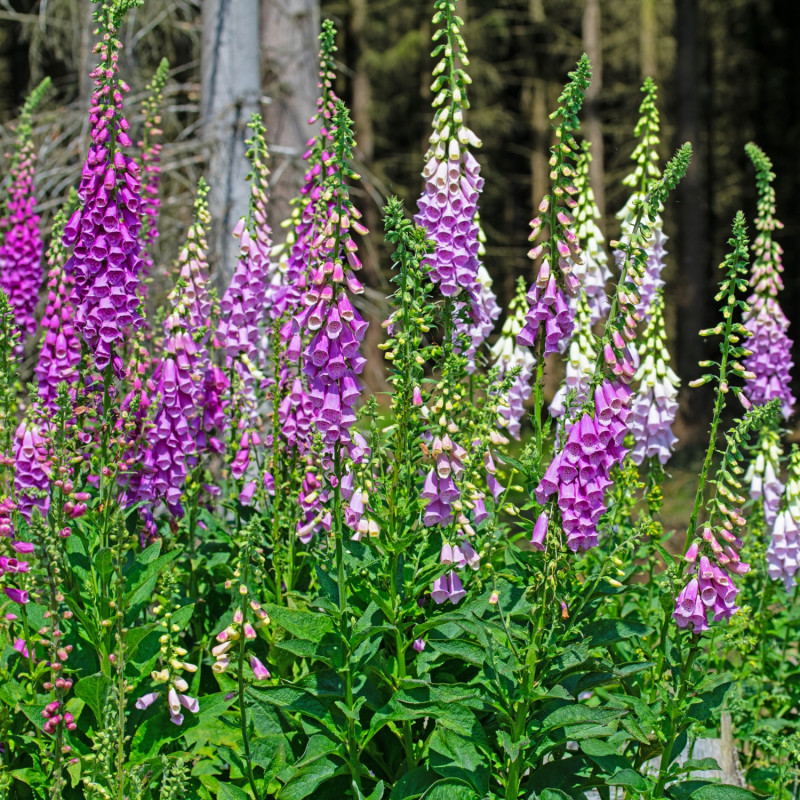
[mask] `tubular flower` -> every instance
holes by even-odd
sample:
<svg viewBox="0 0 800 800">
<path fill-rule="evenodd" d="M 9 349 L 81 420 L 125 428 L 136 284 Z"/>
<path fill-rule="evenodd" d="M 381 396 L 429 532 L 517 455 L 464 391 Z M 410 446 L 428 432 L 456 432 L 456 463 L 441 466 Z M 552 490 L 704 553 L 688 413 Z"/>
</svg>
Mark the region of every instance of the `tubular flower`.
<svg viewBox="0 0 800 800">
<path fill-rule="evenodd" d="M 783 286 L 782 247 L 772 239 L 773 230 L 783 228 L 783 224 L 775 218 L 775 192 L 772 183 L 775 177 L 770 159 L 752 142 L 745 148 L 756 169 L 756 181 L 759 195 L 755 223 L 758 233 L 752 246 L 753 258 L 750 282 L 753 293 L 748 299 L 750 310 L 742 322 L 753 334 L 747 345 L 751 353 L 745 361 L 746 369 L 755 374 L 755 379 L 749 382 L 745 391 L 748 400 L 755 405 L 762 405 L 774 398 L 780 398 L 784 417 L 788 419 L 793 412 L 795 399 L 791 391 L 791 371 L 793 364 L 791 357 L 792 342 L 787 333 L 789 323 L 776 299 Z"/>
<path fill-rule="evenodd" d="M 660 292 L 652 304 L 651 316 L 639 349 L 640 365 L 634 379 L 639 384 L 632 406 L 632 419 L 630 428 L 635 441 L 631 456 L 635 464 L 641 464 L 645 458 L 657 457 L 662 464 L 668 462 L 677 439 L 670 429 L 678 409 L 677 399 L 679 379 L 669 365 L 670 357 L 667 350 L 663 315 L 664 303 Z"/>
<path fill-rule="evenodd" d="M 776 515 L 766 556 L 768 574 L 772 580 L 781 580 L 788 593 L 796 584 L 796 577 L 800 560 L 800 449 L 795 445 L 792 450 L 790 461 L 789 476 L 785 489 L 783 510 Z"/>
<path fill-rule="evenodd" d="M 556 493 L 564 530 L 567 536 L 567 546 L 573 551 L 596 546 L 598 542 L 597 523 L 606 509 L 604 502 L 605 490 L 612 484 L 609 475 L 612 466 L 621 463 L 626 453 L 623 441 L 626 433 L 631 393 L 625 384 L 606 382 L 596 389 L 594 415 L 585 412 L 571 427 L 564 449 L 556 455 L 535 491 L 538 504 L 544 506 L 548 497 Z"/>
<path fill-rule="evenodd" d="M 434 463 L 426 476 L 421 496 L 429 501 L 426 507 L 423 520 L 424 525 L 428 527 L 449 525 L 453 519 L 453 503 L 460 499 L 461 492 L 456 482 L 462 477 L 464 469 L 463 460 L 467 454 L 465 449 L 450 439 L 449 434 L 435 436 L 430 447 L 430 455 Z"/>
<path fill-rule="evenodd" d="M 454 0 L 436 0 L 434 24 L 441 26 L 433 38 L 444 41 L 433 50 L 433 57 L 442 56 L 435 69 L 432 89 L 436 94 L 432 105 L 436 108 L 424 170 L 425 188 L 419 200 L 415 222 L 426 230 L 436 249 L 425 260 L 431 281 L 438 286 L 445 297 L 464 297 L 453 309 L 456 332 L 465 334 L 469 343 L 465 354 L 470 372 L 475 369 L 475 354 L 492 330 L 499 311 L 488 274 L 481 271 L 480 256 L 482 247 L 477 202 L 484 182 L 480 175 L 480 165 L 468 148 L 480 146 L 480 141 L 464 123 L 464 116 L 469 107 L 465 87 L 471 82 L 463 67 L 467 64 L 466 47 L 460 32 L 463 22 L 456 14 Z"/>
<path fill-rule="evenodd" d="M 293 334 L 300 342 L 307 331 L 311 338 L 303 351 L 302 369 L 309 386 L 309 394 L 316 413 L 315 425 L 322 435 L 324 443 L 332 449 L 337 442 L 349 448 L 351 457 L 355 457 L 356 445 L 348 430 L 355 422 L 354 406 L 360 396 L 361 388 L 358 378 L 366 362 L 358 350 L 368 325 L 351 303 L 346 289 L 355 294 L 363 293 L 363 288 L 355 274 L 361 267 L 351 230 L 364 235 L 367 231 L 358 220 L 361 216 L 350 200 L 348 188 L 344 181 L 358 177 L 348 166 L 354 144 L 349 113 L 342 102 L 338 100 L 333 121 L 334 152 L 340 169 L 326 179 L 325 190 L 320 201 L 328 206 L 328 215 L 324 227 L 319 230 L 311 248 L 310 284 L 303 298 L 305 308 L 293 317 Z"/>
<path fill-rule="evenodd" d="M 142 326 L 137 293 L 142 262 L 140 238 L 142 202 L 140 195 L 139 167 L 135 160 L 125 155 L 122 149 L 130 146 L 129 125 L 123 114 L 123 95 L 130 89 L 118 76 L 118 57 L 121 46 L 116 34 L 127 5 L 103 5 L 95 14 L 104 38 L 94 47 L 102 62 L 91 73 L 95 86 L 90 113 L 92 142 L 83 169 L 78 195 L 83 204 L 71 217 L 65 228 L 64 245 L 73 249 L 65 268 L 75 279 L 76 325 L 93 354 L 96 367 L 102 372 L 111 364 L 118 378 L 124 373 L 122 359 L 116 352 L 123 344 L 131 329 Z"/>
<path fill-rule="evenodd" d="M 498 381 L 502 381 L 511 370 L 518 367 L 519 371 L 508 393 L 505 403 L 500 405 L 498 413 L 498 424 L 506 429 L 516 439 L 520 438 L 520 423 L 525 411 L 525 403 L 531 394 L 531 380 L 535 363 L 535 359 L 528 349 L 519 346 L 516 342 L 516 337 L 523 328 L 526 308 L 524 283 L 520 278 L 516 295 L 509 304 L 509 313 L 503 325 L 500 337 L 492 348 L 492 354 L 498 371 Z"/>
<path fill-rule="evenodd" d="M 539 205 L 538 214 L 530 223 L 531 233 L 528 240 L 535 242 L 547 227 L 548 237 L 532 247 L 527 256 L 535 261 L 541 259 L 537 277 L 527 296 L 529 306 L 525 326 L 517 338 L 518 344 L 533 347 L 543 330 L 543 343 L 539 346 L 543 357 L 561 350 L 573 332 L 573 318 L 570 308 L 569 298 L 575 295 L 579 282 L 573 270 L 582 262 L 579 238 L 574 229 L 578 188 L 573 184 L 574 168 L 569 162 L 576 160 L 577 143 L 573 135 L 578 126 L 577 118 L 592 74 L 588 59 L 584 54 L 579 61 L 559 99 L 560 106 L 553 115 L 558 144 L 552 148 L 550 161 L 552 188 Z"/>
<path fill-rule="evenodd" d="M 5 292 L 14 311 L 15 318 L 22 336 L 36 332 L 35 310 L 42 281 L 41 259 L 43 246 L 39 227 L 40 217 L 33 211 L 36 203 L 33 195 L 34 168 L 36 157 L 33 146 L 31 116 L 51 82 L 48 77 L 33 91 L 22 108 L 17 133 L 15 151 L 10 170 L 10 193 L 5 205 L 6 216 L 0 220 L 0 288 Z"/>
<path fill-rule="evenodd" d="M 250 147 L 248 154 L 253 166 L 251 175 L 252 183 L 250 204 L 247 218 L 241 218 L 232 232 L 240 242 L 240 257 L 230 283 L 223 296 L 220 304 L 221 314 L 216 333 L 216 343 L 225 350 L 229 367 L 235 365 L 247 390 L 251 388 L 254 377 L 253 371 L 258 367 L 260 359 L 258 348 L 261 337 L 260 325 L 264 318 L 270 271 L 271 230 L 267 222 L 266 210 L 268 187 L 266 160 L 268 156 L 261 117 L 255 113 L 250 123 L 253 135 L 247 142 Z"/>
<path fill-rule="evenodd" d="M 18 427 L 15 436 L 15 484 L 18 510 L 30 524 L 33 508 L 38 508 L 42 515 L 46 517 L 49 507 L 49 476 L 46 468 L 47 454 L 43 439 L 38 428 L 23 421 Z"/>
<path fill-rule="evenodd" d="M 744 479 L 749 483 L 749 495 L 754 500 L 761 500 L 763 509 L 764 521 L 768 529 L 772 529 L 775 523 L 782 496 L 784 492 L 784 487 L 780 477 L 781 467 L 780 463 L 782 452 L 780 436 L 777 430 L 770 429 L 761 432 L 758 445 L 757 455 L 750 463 Z"/>
<path fill-rule="evenodd" d="M 75 385 L 79 379 L 78 367 L 81 359 L 81 348 L 74 322 L 73 290 L 74 280 L 64 272 L 64 250 L 61 241 L 65 219 L 63 213 L 59 210 L 54 221 L 52 238 L 47 259 L 50 268 L 47 285 L 47 302 L 41 324 L 45 332 L 38 361 L 34 369 L 37 379 L 37 387 L 39 398 L 48 410 L 55 411 L 58 383 L 67 383 L 73 401 L 75 396 Z"/>
<path fill-rule="evenodd" d="M 589 179 L 589 165 L 591 161 L 590 144 L 587 140 L 581 143 L 582 150 L 576 166 L 575 175 L 575 186 L 578 191 L 576 196 L 578 204 L 575 210 L 576 235 L 581 243 L 582 251 L 582 261 L 576 261 L 573 270 L 586 295 L 590 325 L 594 325 L 606 318 L 610 308 L 610 304 L 606 291 L 606 286 L 611 277 L 605 246 L 605 239 L 597 223 L 601 216 L 595 201 L 594 195 Z M 569 303 L 574 316 L 577 312 L 578 295 L 569 298 Z"/>
<path fill-rule="evenodd" d="M 592 331 L 591 314 L 588 295 L 582 290 L 577 304 L 575 318 L 575 332 L 570 342 L 566 363 L 566 373 L 564 383 L 556 393 L 549 407 L 550 414 L 557 417 L 568 411 L 567 404 L 569 400 L 569 408 L 576 408 L 583 404 L 587 399 L 597 357 L 595 336 Z"/>
</svg>

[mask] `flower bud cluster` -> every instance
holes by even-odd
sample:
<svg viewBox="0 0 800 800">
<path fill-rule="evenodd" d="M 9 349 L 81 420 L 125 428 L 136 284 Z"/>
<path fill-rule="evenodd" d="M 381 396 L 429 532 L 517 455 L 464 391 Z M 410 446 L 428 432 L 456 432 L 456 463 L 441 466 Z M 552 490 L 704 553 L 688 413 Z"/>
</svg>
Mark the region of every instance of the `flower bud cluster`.
<svg viewBox="0 0 800 800">
<path fill-rule="evenodd" d="M 130 331 L 142 325 L 137 292 L 142 261 L 140 240 L 142 203 L 139 165 L 121 149 L 130 146 L 129 125 L 123 114 L 123 96 L 130 88 L 118 77 L 118 60 L 121 44 L 117 36 L 119 11 L 104 4 L 96 14 L 103 37 L 94 50 L 100 57 L 100 63 L 90 74 L 95 86 L 90 109 L 90 117 L 92 142 L 84 165 L 78 194 L 83 206 L 73 214 L 66 226 L 63 239 L 65 246 L 74 248 L 65 268 L 75 279 L 75 294 L 77 298 L 76 325 L 94 355 L 95 366 L 102 372 L 111 364 L 119 378 L 124 373 L 122 357 L 118 353 Z"/>
<path fill-rule="evenodd" d="M 582 262 L 576 262 L 573 271 L 586 295 L 590 325 L 594 325 L 605 319 L 610 309 L 606 286 L 611 278 L 605 246 L 605 239 L 597 223 L 601 216 L 589 178 L 589 165 L 591 161 L 590 142 L 584 140 L 581 144 L 581 153 L 576 164 L 574 184 L 578 191 L 576 196 L 578 204 L 575 210 L 575 230 L 582 249 Z M 569 298 L 569 303 L 572 313 L 576 315 L 579 297 L 576 295 Z"/>
<path fill-rule="evenodd" d="M 631 456 L 635 464 L 640 464 L 647 458 L 658 458 L 662 465 L 669 460 L 677 438 L 671 430 L 678 408 L 677 396 L 680 382 L 678 377 L 669 365 L 670 356 L 666 348 L 666 334 L 663 315 L 664 304 L 662 295 L 659 291 L 651 307 L 650 319 L 643 335 L 639 350 L 640 364 L 634 379 L 639 385 L 632 404 L 632 417 L 630 429 L 634 437 L 634 445 Z"/>
<path fill-rule="evenodd" d="M 742 575 L 750 571 L 750 566 L 741 560 L 739 552 L 743 544 L 738 533 L 747 524 L 740 507 L 746 501 L 741 492 L 743 485 L 740 479 L 744 472 L 739 463 L 743 458 L 742 448 L 751 432 L 756 431 L 773 422 L 779 412 L 778 402 L 774 401 L 767 406 L 751 408 L 726 435 L 727 446 L 716 475 L 714 496 L 708 502 L 708 521 L 699 536 L 692 541 L 684 558 L 690 565 L 690 579 L 677 598 L 673 615 L 679 628 L 691 625 L 693 633 L 697 634 L 708 629 L 707 611 L 713 611 L 713 621 L 730 618 L 739 608 L 734 604 L 739 590 L 732 581 L 732 574 Z"/>
<path fill-rule="evenodd" d="M 47 77 L 32 93 L 22 108 L 16 139 L 15 151 L 10 169 L 10 184 L 9 195 L 5 203 L 5 216 L 0 219 L 0 287 L 6 294 L 13 308 L 18 328 L 22 335 L 32 335 L 36 330 L 35 310 L 42 281 L 41 257 L 43 246 L 39 227 L 40 217 L 33 211 L 36 203 L 34 196 L 34 170 L 36 159 L 33 145 L 31 116 L 48 87 L 51 80 Z"/>
<path fill-rule="evenodd" d="M 514 368 L 519 369 L 506 398 L 500 398 L 498 414 L 498 424 L 508 430 L 509 434 L 516 439 L 520 438 L 521 420 L 525 412 L 525 403 L 531 395 L 531 381 L 535 364 L 535 359 L 529 350 L 518 345 L 516 340 L 525 323 L 526 302 L 524 283 L 521 278 L 518 282 L 517 293 L 509 304 L 509 312 L 502 328 L 501 334 L 491 351 L 498 371 L 498 380 L 502 381 Z"/>
<path fill-rule="evenodd" d="M 542 357 L 562 349 L 574 329 L 569 298 L 575 295 L 579 282 L 574 270 L 583 264 L 581 246 L 575 227 L 575 213 L 578 206 L 575 164 L 578 157 L 574 133 L 578 128 L 578 114 L 591 78 L 591 68 L 585 53 L 579 61 L 559 99 L 559 108 L 552 114 L 558 142 L 551 150 L 550 164 L 552 188 L 539 205 L 538 214 L 530 223 L 531 231 L 529 240 L 534 243 L 547 228 L 547 237 L 533 246 L 527 255 L 534 261 L 541 259 L 537 277 L 527 296 L 529 307 L 525 326 L 516 339 L 520 345 L 534 347 L 541 328 L 544 332 Z"/>
<path fill-rule="evenodd" d="M 310 542 L 313 534 L 321 528 L 327 532 L 331 531 L 331 513 L 326 507 L 328 492 L 324 487 L 314 471 L 307 467 L 305 473 L 297 499 L 302 512 L 298 521 L 296 531 L 298 537 L 303 544 Z"/>
<path fill-rule="evenodd" d="M 142 104 L 143 120 L 143 139 L 138 143 L 141 153 L 141 166 L 145 177 L 142 194 L 143 225 L 141 235 L 143 250 L 142 279 L 147 278 L 151 273 L 154 265 L 153 256 L 153 246 L 159 235 L 158 226 L 158 219 L 161 202 L 159 198 L 160 174 L 160 152 L 163 146 L 159 140 L 161 134 L 161 109 L 163 101 L 163 91 L 168 77 L 169 63 L 166 58 L 162 58 L 152 79 L 146 88 L 147 96 Z M 146 296 L 146 282 L 143 280 L 140 286 L 143 296 Z"/>
<path fill-rule="evenodd" d="M 199 700 L 186 694 L 190 688 L 182 673 L 196 673 L 198 666 L 186 661 L 187 651 L 176 640 L 181 628 L 172 622 L 172 612 L 166 612 L 160 620 L 160 626 L 164 631 L 159 638 L 161 669 L 152 670 L 151 677 L 155 684 L 166 689 L 167 701 L 171 722 L 180 726 L 184 720 L 182 708 L 194 714 L 199 711 Z M 135 703 L 136 709 L 145 710 L 160 697 L 161 691 L 155 691 L 140 696 Z M 164 609 L 160 606 L 156 606 L 155 613 L 160 614 Z"/>
<path fill-rule="evenodd" d="M 594 416 L 586 412 L 573 423 L 562 451 L 555 456 L 535 491 L 537 502 L 544 507 L 549 497 L 556 494 L 568 547 L 574 552 L 580 549 L 585 550 L 598 544 L 597 523 L 606 510 L 604 500 L 606 489 L 612 484 L 609 475 L 612 467 L 621 463 L 627 451 L 623 444 L 630 410 L 631 391 L 624 383 L 606 381 L 595 390 L 594 405 Z M 534 547 L 544 550 L 548 519 L 542 512 L 534 531 Z"/>
<path fill-rule="evenodd" d="M 371 514 L 369 503 L 369 490 L 355 484 L 355 480 L 352 472 L 348 472 L 342 479 L 340 483 L 342 498 L 348 504 L 344 506 L 344 523 L 354 532 L 351 539 L 359 542 L 364 536 L 371 537 L 376 537 L 380 535 L 380 528 L 377 522 Z"/>
<path fill-rule="evenodd" d="M 782 247 L 773 240 L 773 230 L 782 228 L 783 224 L 775 218 L 775 192 L 772 183 L 775 177 L 770 159 L 752 142 L 745 148 L 756 169 L 756 181 L 759 195 L 755 224 L 758 234 L 752 246 L 753 258 L 750 282 L 753 293 L 748 299 L 750 310 L 742 320 L 754 337 L 747 343 L 751 352 L 745 362 L 746 369 L 756 375 L 746 388 L 747 400 L 756 405 L 761 405 L 776 397 L 781 399 L 783 414 L 787 420 L 794 411 L 795 400 L 791 392 L 792 342 L 787 333 L 789 322 L 777 301 L 777 295 L 783 288 Z"/>
<path fill-rule="evenodd" d="M 789 475 L 783 496 L 783 509 L 776 515 L 766 556 L 768 575 L 773 580 L 781 580 L 788 593 L 796 584 L 796 577 L 800 561 L 800 449 L 794 444 L 790 458 Z"/>
</svg>

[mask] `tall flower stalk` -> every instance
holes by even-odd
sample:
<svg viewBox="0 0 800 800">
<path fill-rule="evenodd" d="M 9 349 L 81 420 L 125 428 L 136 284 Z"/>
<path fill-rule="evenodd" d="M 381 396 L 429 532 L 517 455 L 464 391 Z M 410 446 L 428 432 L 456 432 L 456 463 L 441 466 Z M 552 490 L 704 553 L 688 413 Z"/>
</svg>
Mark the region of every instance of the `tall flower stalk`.
<svg viewBox="0 0 800 800">
<path fill-rule="evenodd" d="M 461 31 L 463 20 L 457 16 L 455 0 L 436 0 L 433 24 L 439 26 L 433 36 L 435 47 L 431 56 L 441 58 L 433 70 L 434 81 L 430 89 L 435 93 L 432 105 L 436 109 L 423 176 L 426 182 L 424 192 L 419 201 L 415 222 L 425 228 L 435 247 L 428 259 L 431 279 L 446 298 L 459 298 L 455 304 L 448 307 L 453 315 L 456 333 L 467 336 L 469 357 L 468 370 L 475 371 L 474 358 L 478 348 L 491 332 L 499 312 L 487 274 L 482 279 L 479 253 L 481 246 L 477 203 L 483 184 L 479 164 L 469 148 L 480 148 L 480 141 L 464 122 L 468 110 L 467 87 L 472 81 L 464 68 L 469 64 L 466 47 Z"/>
<path fill-rule="evenodd" d="M 130 88 L 119 76 L 119 53 L 122 47 L 118 34 L 123 17 L 130 8 L 140 5 L 143 0 L 115 0 L 103 3 L 96 11 L 95 16 L 101 38 L 93 52 L 99 56 L 99 64 L 90 74 L 95 86 L 91 101 L 90 116 L 92 142 L 83 169 L 78 193 L 82 206 L 72 215 L 65 228 L 64 245 L 73 249 L 65 270 L 74 277 L 76 298 L 76 323 L 94 358 L 95 367 L 103 373 L 110 367 L 120 379 L 124 372 L 121 352 L 126 336 L 142 325 L 138 287 L 142 263 L 140 233 L 142 225 L 142 209 L 140 168 L 135 159 L 125 154 L 125 149 L 130 147 L 129 124 L 124 115 L 123 98 Z"/>
<path fill-rule="evenodd" d="M 0 289 L 5 292 L 13 308 L 19 329 L 23 335 L 32 335 L 36 329 L 35 311 L 43 276 L 41 262 L 43 245 L 39 227 L 40 217 L 35 213 L 34 178 L 36 155 L 32 138 L 32 115 L 50 86 L 50 78 L 45 78 L 31 93 L 22 108 L 17 129 L 15 150 L 10 169 L 11 186 L 9 196 L 5 203 L 5 214 L 0 220 Z"/>
</svg>

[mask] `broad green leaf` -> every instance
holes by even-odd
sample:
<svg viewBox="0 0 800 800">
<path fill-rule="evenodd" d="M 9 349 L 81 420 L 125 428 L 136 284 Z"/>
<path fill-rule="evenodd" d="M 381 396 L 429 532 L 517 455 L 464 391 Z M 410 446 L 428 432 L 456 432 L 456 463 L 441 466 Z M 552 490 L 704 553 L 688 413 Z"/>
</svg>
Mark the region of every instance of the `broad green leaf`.
<svg viewBox="0 0 800 800">
<path fill-rule="evenodd" d="M 632 765 L 629 760 L 624 757 L 617 752 L 617 748 L 604 741 L 596 739 L 586 739 L 579 743 L 580 749 L 607 774 L 613 774 L 621 770 L 632 769 Z"/>
<path fill-rule="evenodd" d="M 220 782 L 217 795 L 218 800 L 251 800 L 248 794 L 242 789 L 234 785 Z"/>
<path fill-rule="evenodd" d="M 640 623 L 623 620 L 607 619 L 594 620 L 587 628 L 587 632 L 591 646 L 607 645 L 634 637 L 643 637 L 649 635 L 654 630 L 650 627 Z"/>
<path fill-rule="evenodd" d="M 333 621 L 327 616 L 323 614 L 286 608 L 268 603 L 265 607 L 273 622 L 286 630 L 291 634 L 299 639 L 320 641 L 324 635 L 334 632 Z"/>
<path fill-rule="evenodd" d="M 434 770 L 444 778 L 449 778 L 468 783 L 482 796 L 488 792 L 490 773 L 488 762 L 484 754 L 480 752 L 471 739 L 437 726 L 432 734 L 429 746 L 429 763 Z"/>
<path fill-rule="evenodd" d="M 757 800 L 763 796 L 735 786 L 709 784 L 698 789 L 691 794 L 691 800 Z"/>
<path fill-rule="evenodd" d="M 422 800 L 478 800 L 482 795 L 476 793 L 474 789 L 464 782 L 456 779 L 446 779 L 435 782 L 422 796 Z"/>
<path fill-rule="evenodd" d="M 339 769 L 336 763 L 330 758 L 321 758 L 314 761 L 305 767 L 297 770 L 277 794 L 278 800 L 303 800 L 314 795 L 315 790 L 325 781 L 338 773 Z"/>
<path fill-rule="evenodd" d="M 717 685 L 711 689 L 696 697 L 684 712 L 686 718 L 702 722 L 708 720 L 712 715 L 716 709 L 720 707 L 732 683 L 729 681 Z"/>
<path fill-rule="evenodd" d="M 418 800 L 431 785 L 436 781 L 437 777 L 435 773 L 424 767 L 417 767 L 403 774 L 395 784 L 389 796 L 389 800 Z"/>
<path fill-rule="evenodd" d="M 101 673 L 97 673 L 80 679 L 75 685 L 75 695 L 81 699 L 91 708 L 95 715 L 98 724 L 102 724 L 102 714 L 105 696 L 108 689 L 111 683 L 110 679 Z"/>
<path fill-rule="evenodd" d="M 191 619 L 194 611 L 195 606 L 194 602 L 180 607 L 180 608 L 172 612 L 171 624 L 178 626 L 182 630 L 187 626 Z"/>
<path fill-rule="evenodd" d="M 486 659 L 486 655 L 483 649 L 469 642 L 462 640 L 435 640 L 429 639 L 428 643 L 430 647 L 448 657 L 455 658 L 473 665 L 482 666 Z"/>
<path fill-rule="evenodd" d="M 103 548 L 94 556 L 94 568 L 103 580 L 107 580 L 111 575 L 114 568 L 112 552 L 110 548 Z"/>
<path fill-rule="evenodd" d="M 621 770 L 610 777 L 605 778 L 605 782 L 611 786 L 623 786 L 640 793 L 648 790 L 648 781 L 633 769 L 627 768 Z"/>
</svg>

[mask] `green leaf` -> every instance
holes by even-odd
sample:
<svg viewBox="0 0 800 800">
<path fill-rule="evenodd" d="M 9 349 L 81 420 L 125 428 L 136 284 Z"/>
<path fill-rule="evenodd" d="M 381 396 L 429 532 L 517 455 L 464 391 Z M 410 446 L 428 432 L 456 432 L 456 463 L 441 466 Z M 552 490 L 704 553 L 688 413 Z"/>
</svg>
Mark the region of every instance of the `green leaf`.
<svg viewBox="0 0 800 800">
<path fill-rule="evenodd" d="M 80 679 L 75 685 L 75 695 L 81 699 L 91 708 L 95 715 L 98 724 L 102 724 L 102 714 L 105 696 L 111 682 L 109 678 L 101 673 L 97 673 Z"/>
<path fill-rule="evenodd" d="M 432 734 L 429 746 L 429 763 L 434 770 L 444 778 L 449 778 L 468 783 L 482 796 L 488 793 L 490 773 L 487 759 L 477 748 L 473 740 L 437 726 Z"/>
<path fill-rule="evenodd" d="M 334 633 L 334 628 L 332 620 L 324 614 L 284 608 L 273 604 L 266 604 L 265 607 L 273 622 L 280 626 L 299 639 L 312 640 L 319 642 L 325 634 Z"/>
<path fill-rule="evenodd" d="M 307 658 L 316 660 L 330 666 L 332 665 L 332 659 L 322 654 L 324 652 L 333 654 L 335 648 L 331 646 L 336 643 L 329 642 L 324 643 L 318 640 L 298 639 L 291 639 L 282 641 L 275 641 L 274 646 L 278 649 L 286 651 L 300 658 Z"/>
<path fill-rule="evenodd" d="M 135 654 L 141 642 L 157 628 L 157 623 L 148 623 L 144 625 L 128 629 L 123 635 L 123 640 L 125 647 L 127 658 L 132 658 Z"/>
<path fill-rule="evenodd" d="M 422 800 L 477 800 L 481 795 L 476 793 L 470 786 L 459 780 L 453 779 L 446 779 L 435 782 L 422 796 Z"/>
<path fill-rule="evenodd" d="M 706 770 L 714 770 L 719 771 L 721 768 L 716 759 L 709 757 L 699 759 L 690 759 L 680 765 L 679 772 L 688 772 Z"/>
<path fill-rule="evenodd" d="M 137 593 L 151 580 L 157 577 L 164 567 L 177 558 L 181 551 L 178 548 L 163 555 L 148 563 L 142 562 L 135 565 L 141 567 L 141 563 L 145 564 L 143 568 L 130 570 L 133 577 L 129 578 L 130 587 L 125 594 L 126 602 L 131 605 L 135 605 L 143 599 L 137 596 Z M 148 551 L 144 551 L 137 561 L 141 560 L 142 556 Z"/>
<path fill-rule="evenodd" d="M 617 748 L 604 741 L 596 739 L 586 739 L 579 743 L 580 749 L 607 774 L 613 774 L 622 770 L 628 769 L 632 769 L 632 765 L 629 760 L 624 757 L 617 752 Z"/>
<path fill-rule="evenodd" d="M 545 789 L 538 794 L 538 800 L 571 800 L 570 796 L 558 789 Z"/>
<path fill-rule="evenodd" d="M 320 758 L 294 773 L 293 775 L 277 794 L 278 800 L 302 800 L 311 796 L 321 784 L 341 771 L 333 760 L 329 758 Z"/>
<path fill-rule="evenodd" d="M 641 623 L 610 619 L 593 620 L 587 630 L 590 646 L 607 645 L 635 637 L 643 637 L 652 633 L 653 629 Z"/>
<path fill-rule="evenodd" d="M 757 800 L 763 796 L 735 786 L 709 784 L 698 789 L 690 795 L 691 800 Z"/>
<path fill-rule="evenodd" d="M 185 605 L 172 612 L 171 624 L 178 626 L 181 630 L 186 628 L 193 615 L 195 606 L 194 602 L 189 604 Z"/>
<path fill-rule="evenodd" d="M 478 666 L 482 666 L 486 658 L 484 650 L 476 645 L 463 640 L 433 640 L 429 639 L 428 644 L 431 648 L 439 652 L 448 657 L 452 657 L 464 662 Z"/>
<path fill-rule="evenodd" d="M 717 708 L 721 706 L 727 692 L 733 683 L 729 681 L 719 684 L 710 690 L 696 697 L 684 712 L 687 719 L 694 720 L 701 722 L 708 720 Z"/>
<path fill-rule="evenodd" d="M 437 776 L 430 769 L 423 767 L 417 767 L 403 774 L 395 784 L 389 796 L 389 800 L 416 800 L 421 797 L 426 790 L 433 784 Z"/>
<path fill-rule="evenodd" d="M 623 786 L 640 793 L 648 790 L 648 781 L 633 769 L 626 768 L 605 779 L 606 783 L 611 786 Z"/>
<path fill-rule="evenodd" d="M 102 579 L 106 580 L 111 576 L 114 567 L 113 560 L 113 554 L 110 548 L 103 548 L 95 555 L 94 562 L 95 569 Z"/>
<path fill-rule="evenodd" d="M 217 795 L 217 800 L 250 800 L 249 796 L 245 791 L 238 787 L 231 784 L 226 784 L 220 783 Z"/>
</svg>

